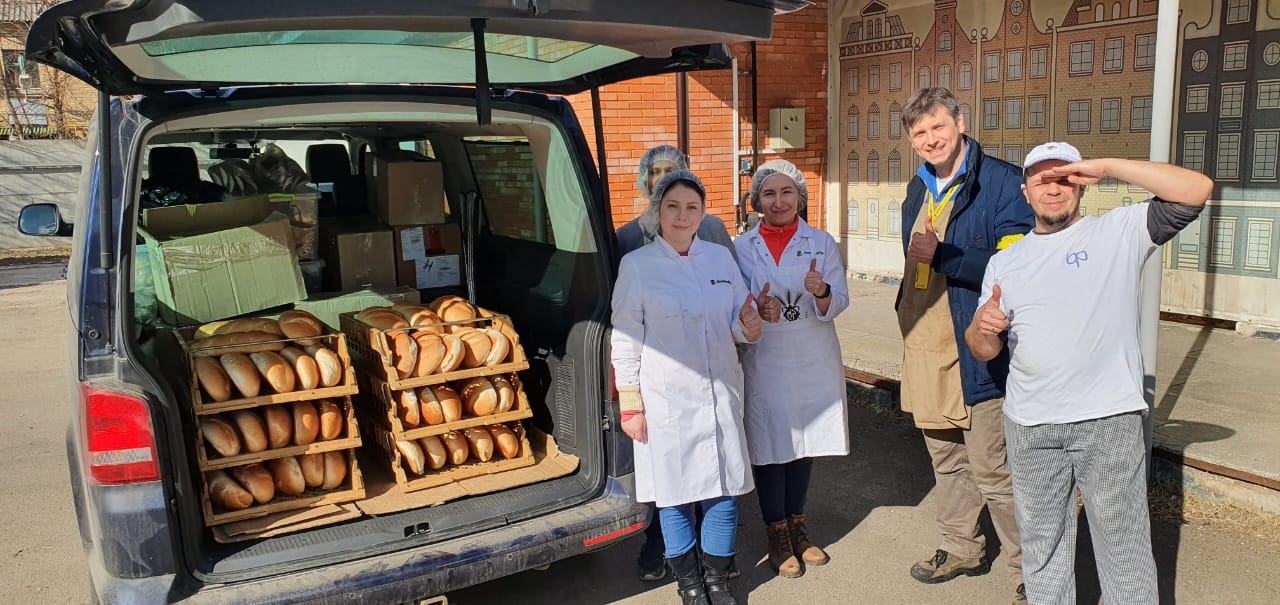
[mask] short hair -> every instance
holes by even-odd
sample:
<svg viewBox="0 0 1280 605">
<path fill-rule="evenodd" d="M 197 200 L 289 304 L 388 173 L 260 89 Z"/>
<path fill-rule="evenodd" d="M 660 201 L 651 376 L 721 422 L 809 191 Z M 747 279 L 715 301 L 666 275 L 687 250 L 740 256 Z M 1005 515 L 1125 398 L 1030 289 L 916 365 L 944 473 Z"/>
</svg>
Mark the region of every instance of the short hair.
<svg viewBox="0 0 1280 605">
<path fill-rule="evenodd" d="M 939 107 L 945 108 L 954 118 L 958 118 L 960 112 L 958 100 L 948 88 L 940 87 L 921 88 L 907 100 L 906 105 L 901 115 L 903 129 L 909 132 L 913 124 L 923 116 L 931 113 Z"/>
</svg>

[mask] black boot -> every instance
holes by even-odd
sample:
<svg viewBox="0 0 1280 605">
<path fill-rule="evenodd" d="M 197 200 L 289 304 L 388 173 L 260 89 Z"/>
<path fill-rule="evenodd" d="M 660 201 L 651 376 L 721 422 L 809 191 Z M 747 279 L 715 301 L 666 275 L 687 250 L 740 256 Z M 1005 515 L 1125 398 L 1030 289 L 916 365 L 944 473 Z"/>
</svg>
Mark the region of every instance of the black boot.
<svg viewBox="0 0 1280 605">
<path fill-rule="evenodd" d="M 729 590 L 728 581 L 734 560 L 732 556 L 725 557 L 706 554 L 704 552 L 703 557 L 705 586 L 711 605 L 737 605 L 736 601 Z"/>
<path fill-rule="evenodd" d="M 677 581 L 677 591 L 682 600 L 683 605 L 710 605 L 703 577 L 703 567 L 699 557 L 697 548 L 694 548 L 674 558 L 668 558 L 667 561 Z"/>
</svg>

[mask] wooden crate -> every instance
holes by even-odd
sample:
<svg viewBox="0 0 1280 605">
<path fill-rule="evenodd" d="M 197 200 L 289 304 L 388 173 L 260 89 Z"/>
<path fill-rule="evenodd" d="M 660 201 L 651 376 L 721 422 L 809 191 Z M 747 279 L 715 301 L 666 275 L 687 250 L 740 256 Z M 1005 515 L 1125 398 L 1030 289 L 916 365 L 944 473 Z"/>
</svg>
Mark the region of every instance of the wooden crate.
<svg viewBox="0 0 1280 605">
<path fill-rule="evenodd" d="M 414 439 L 472 427 L 518 421 L 533 416 L 529 401 L 517 376 L 511 373 L 508 378 L 516 392 L 516 401 L 513 409 L 506 412 L 480 417 L 470 417 L 437 425 L 422 425 L 410 428 L 405 427 L 398 414 L 398 406 L 396 402 L 396 391 L 391 388 L 389 383 L 378 378 L 370 376 L 368 393 L 372 396 L 358 399 L 365 405 L 376 406 L 369 410 L 369 416 L 377 418 L 382 426 L 401 438 Z"/>
<path fill-rule="evenodd" d="M 211 414 L 254 407 L 265 404 L 324 399 L 338 399 L 358 393 L 358 389 L 345 335 L 339 332 L 330 332 L 318 338 L 328 348 L 336 352 L 343 365 L 343 378 L 341 383 L 335 386 L 281 393 L 262 394 L 251 398 L 241 398 L 220 402 L 207 400 L 199 385 L 194 372 L 194 357 L 204 352 L 193 353 L 188 346 L 197 327 L 174 329 L 175 337 L 184 354 L 185 374 L 188 378 L 193 409 L 197 415 Z M 281 338 L 279 341 L 292 343 L 302 339 Z M 208 349 L 208 356 L 217 356 L 217 349 Z"/>
<path fill-rule="evenodd" d="M 344 430 L 345 436 L 326 441 L 317 441 L 307 445 L 292 446 L 226 457 L 210 457 L 210 453 L 203 440 L 203 434 L 197 425 L 195 432 L 199 468 L 203 471 L 224 469 L 277 458 L 356 448 L 363 444 L 352 400 L 349 395 L 338 400 L 344 408 L 345 425 Z M 287 403 L 267 405 L 291 405 Z M 227 417 L 228 422 L 235 423 Z"/>
<path fill-rule="evenodd" d="M 531 445 L 521 422 L 501 423 L 489 422 L 488 424 L 505 424 L 518 434 L 520 450 L 517 456 L 509 459 L 502 458 L 495 450 L 495 457 L 486 462 L 470 460 L 460 465 L 448 465 L 438 470 L 429 470 L 423 475 L 416 475 L 404 467 L 401 454 L 395 444 L 397 437 L 390 431 L 376 423 L 366 423 L 373 446 L 364 448 L 365 452 L 376 454 L 380 462 L 389 464 L 397 485 L 404 491 L 413 491 L 436 487 L 460 480 L 487 475 L 533 466 L 535 462 Z"/>
<path fill-rule="evenodd" d="M 202 502 L 205 522 L 207 526 L 214 526 L 263 516 L 280 512 L 354 501 L 365 498 L 364 482 L 355 454 L 355 449 L 347 449 L 346 454 L 349 464 L 347 477 L 342 486 L 335 490 L 325 491 L 313 488 L 298 496 L 277 496 L 267 504 L 255 505 L 242 510 L 233 511 L 217 510 L 211 502 L 208 483 L 202 472 Z"/>
<path fill-rule="evenodd" d="M 347 336 L 355 362 L 370 375 L 381 378 L 395 391 L 455 381 L 473 377 L 516 372 L 528 369 L 529 363 L 522 347 L 516 339 L 511 342 L 511 351 L 505 363 L 480 368 L 460 369 L 451 372 L 418 377 L 401 378 L 396 370 L 386 335 L 397 332 L 414 332 L 426 326 L 381 330 L 355 319 L 356 311 L 339 314 L 342 332 Z M 507 315 L 495 315 L 494 317 L 444 322 L 431 326 L 448 326 L 463 325 L 471 327 L 493 327 L 495 320 L 511 321 Z"/>
</svg>

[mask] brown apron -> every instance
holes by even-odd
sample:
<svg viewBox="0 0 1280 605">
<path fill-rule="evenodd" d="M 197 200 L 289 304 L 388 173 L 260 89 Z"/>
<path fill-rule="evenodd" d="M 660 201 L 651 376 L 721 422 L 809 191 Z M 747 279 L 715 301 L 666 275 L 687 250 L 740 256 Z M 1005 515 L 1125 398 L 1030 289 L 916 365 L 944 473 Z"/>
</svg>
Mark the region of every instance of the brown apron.
<svg viewBox="0 0 1280 605">
<path fill-rule="evenodd" d="M 907 259 L 903 282 L 903 292 L 897 313 L 904 344 L 904 357 L 901 384 L 901 403 L 903 411 L 913 415 L 915 426 L 924 429 L 970 429 L 970 410 L 964 401 L 958 351 L 950 309 L 946 276 L 930 270 L 926 289 L 917 288 L 917 262 Z M 945 208 L 933 222 L 936 233 L 944 234 L 950 218 L 950 208 Z M 928 207 L 927 203 L 921 208 L 911 232 L 924 234 Z"/>
</svg>

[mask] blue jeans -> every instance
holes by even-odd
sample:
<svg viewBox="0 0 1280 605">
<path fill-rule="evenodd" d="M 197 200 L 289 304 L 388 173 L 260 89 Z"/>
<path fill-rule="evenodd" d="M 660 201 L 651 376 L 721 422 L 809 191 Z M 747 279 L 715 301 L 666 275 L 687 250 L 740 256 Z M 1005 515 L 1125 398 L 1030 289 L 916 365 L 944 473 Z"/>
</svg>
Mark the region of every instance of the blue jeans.
<svg viewBox="0 0 1280 605">
<path fill-rule="evenodd" d="M 736 497 L 719 497 L 698 502 L 659 509 L 658 513 L 666 547 L 664 555 L 668 558 L 673 558 L 688 552 L 700 543 L 695 528 L 695 509 L 700 506 L 703 512 L 700 544 L 703 553 L 714 556 L 729 557 L 735 554 L 735 547 L 738 513 Z"/>
<path fill-rule="evenodd" d="M 804 515 L 813 462 L 813 458 L 802 458 L 783 464 L 752 466 L 760 506 L 764 523 L 769 525 L 786 520 L 788 516 Z"/>
</svg>

